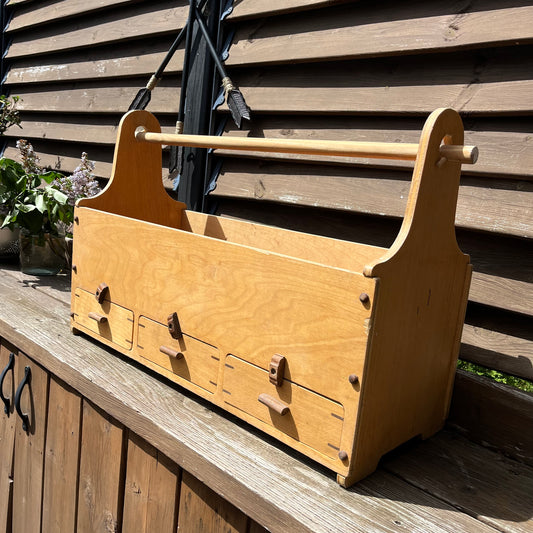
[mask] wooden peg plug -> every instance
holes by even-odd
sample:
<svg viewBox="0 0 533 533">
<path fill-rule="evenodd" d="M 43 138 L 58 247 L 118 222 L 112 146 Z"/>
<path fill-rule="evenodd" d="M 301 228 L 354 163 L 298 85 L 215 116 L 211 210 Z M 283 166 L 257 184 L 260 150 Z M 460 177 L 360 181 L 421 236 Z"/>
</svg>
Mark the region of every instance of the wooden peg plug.
<svg viewBox="0 0 533 533">
<path fill-rule="evenodd" d="M 177 339 L 181 338 L 183 335 L 177 314 L 176 312 L 169 315 L 167 320 L 168 328 L 170 334 L 172 338 Z"/>
<path fill-rule="evenodd" d="M 275 353 L 270 362 L 269 369 L 269 381 L 276 386 L 279 387 L 281 386 L 283 382 L 286 363 L 285 357 Z"/>
</svg>

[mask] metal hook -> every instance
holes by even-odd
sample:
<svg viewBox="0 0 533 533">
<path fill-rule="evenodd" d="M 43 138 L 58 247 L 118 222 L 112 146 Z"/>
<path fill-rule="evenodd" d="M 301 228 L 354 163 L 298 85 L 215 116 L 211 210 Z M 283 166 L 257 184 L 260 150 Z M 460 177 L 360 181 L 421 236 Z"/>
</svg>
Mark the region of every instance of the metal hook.
<svg viewBox="0 0 533 533">
<path fill-rule="evenodd" d="M 14 364 L 15 356 L 13 352 L 11 352 L 9 358 L 8 364 L 6 366 L 3 370 L 0 376 L 0 398 L 4 403 L 4 411 L 9 417 L 10 411 L 10 398 L 6 398 L 3 393 L 3 388 L 4 380 L 8 372 L 14 368 Z"/>
<path fill-rule="evenodd" d="M 15 397 L 15 408 L 22 421 L 22 428 L 24 431 L 28 431 L 29 425 L 29 418 L 28 414 L 24 414 L 21 409 L 20 402 L 23 390 L 26 385 L 30 383 L 31 379 L 31 369 L 28 365 L 25 368 L 25 374 L 17 389 Z"/>
</svg>

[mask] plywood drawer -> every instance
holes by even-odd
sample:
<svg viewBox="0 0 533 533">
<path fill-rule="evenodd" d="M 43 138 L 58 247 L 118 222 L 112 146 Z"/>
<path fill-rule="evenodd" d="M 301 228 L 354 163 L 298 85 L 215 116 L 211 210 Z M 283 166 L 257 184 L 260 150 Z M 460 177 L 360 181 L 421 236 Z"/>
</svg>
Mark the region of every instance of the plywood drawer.
<svg viewBox="0 0 533 533">
<path fill-rule="evenodd" d="M 342 405 L 285 379 L 279 388 L 269 382 L 269 373 L 265 370 L 229 354 L 225 361 L 223 391 L 224 402 L 276 428 L 287 435 L 325 455 L 336 458 L 338 454 L 344 417 L 344 410 Z M 288 406 L 288 412 L 282 415 L 258 401 L 259 395 L 265 395 Z"/>
<path fill-rule="evenodd" d="M 74 322 L 95 333 L 101 337 L 129 350 L 132 348 L 133 340 L 133 312 L 130 310 L 106 300 L 100 304 L 96 299 L 94 294 L 79 288 L 75 292 L 73 315 Z"/>
<path fill-rule="evenodd" d="M 140 356 L 156 364 L 177 376 L 193 383 L 212 393 L 216 391 L 220 357 L 218 349 L 206 343 L 185 334 L 179 339 L 173 339 L 169 333 L 168 326 L 142 316 L 139 319 L 139 325 L 137 343 L 137 349 Z M 164 352 L 176 352 L 175 356 Z"/>
</svg>

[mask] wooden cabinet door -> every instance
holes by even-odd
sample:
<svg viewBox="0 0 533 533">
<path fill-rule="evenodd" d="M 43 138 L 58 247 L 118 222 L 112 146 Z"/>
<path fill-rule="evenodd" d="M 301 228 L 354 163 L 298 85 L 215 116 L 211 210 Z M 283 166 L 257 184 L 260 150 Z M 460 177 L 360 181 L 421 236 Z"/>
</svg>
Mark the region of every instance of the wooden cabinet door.
<svg viewBox="0 0 533 533">
<path fill-rule="evenodd" d="M 23 354 L 19 353 L 15 371 L 17 386 L 23 380 L 26 367 L 30 367 L 31 375 L 29 382 L 25 387 L 20 398 L 20 406 L 23 413 L 28 414 L 29 422 L 27 431 L 23 430 L 21 418 L 17 416 L 15 422 L 15 441 L 12 518 L 13 522 L 13 532 L 40 532 L 42 497 L 42 490 L 47 409 L 48 387 L 48 373 L 37 364 Z"/>
<path fill-rule="evenodd" d="M 13 404 L 15 392 L 14 374 L 14 370 L 8 370 L 5 375 L 2 385 L 2 391 L 5 398 L 9 399 L 10 405 L 7 413 L 4 412 L 4 403 L 0 404 L 0 531 L 9 531 L 11 519 L 10 514 L 12 495 L 13 456 L 15 433 L 15 417 Z M 15 348 L 2 339 L 0 342 L 0 373 L 4 370 L 8 364 L 11 354 L 15 354 L 13 359 L 17 360 Z"/>
</svg>

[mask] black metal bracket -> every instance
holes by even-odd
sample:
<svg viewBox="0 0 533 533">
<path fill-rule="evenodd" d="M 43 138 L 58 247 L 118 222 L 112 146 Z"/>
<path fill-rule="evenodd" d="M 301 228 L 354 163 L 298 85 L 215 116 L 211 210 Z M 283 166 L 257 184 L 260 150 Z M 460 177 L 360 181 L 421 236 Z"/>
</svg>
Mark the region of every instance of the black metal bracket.
<svg viewBox="0 0 533 533">
<path fill-rule="evenodd" d="M 3 388 L 4 380 L 8 372 L 14 368 L 15 356 L 13 352 L 10 352 L 9 360 L 6 366 L 3 370 L 0 376 L 0 398 L 4 404 L 4 411 L 9 417 L 10 411 L 10 398 L 6 398 L 3 393 Z"/>
<path fill-rule="evenodd" d="M 23 413 L 21 409 L 20 402 L 23 390 L 26 385 L 30 384 L 31 380 L 31 368 L 28 366 L 26 366 L 24 376 L 17 389 L 15 397 L 15 408 L 22 421 L 22 427 L 23 431 L 27 432 L 29 427 L 29 418 L 28 414 Z"/>
</svg>

